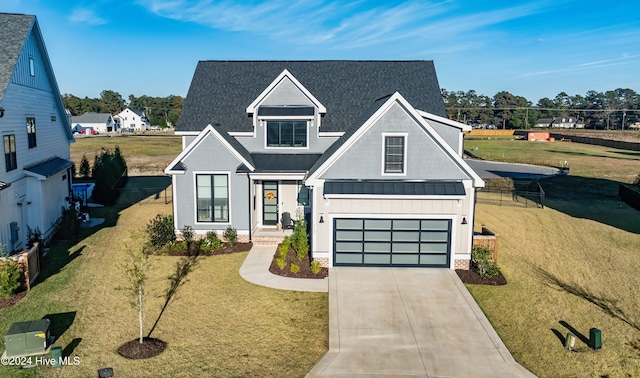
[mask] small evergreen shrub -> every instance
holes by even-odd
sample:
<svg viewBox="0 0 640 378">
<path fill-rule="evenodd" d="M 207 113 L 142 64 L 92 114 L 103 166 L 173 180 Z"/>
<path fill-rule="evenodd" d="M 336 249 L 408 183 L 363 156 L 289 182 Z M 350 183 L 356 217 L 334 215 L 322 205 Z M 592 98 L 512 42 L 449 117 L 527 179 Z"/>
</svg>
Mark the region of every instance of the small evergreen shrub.
<svg viewBox="0 0 640 378">
<path fill-rule="evenodd" d="M 282 270 L 286 267 L 286 261 L 284 257 L 282 256 L 275 258 L 276 265 Z"/>
<path fill-rule="evenodd" d="M 224 248 L 224 244 L 223 243 L 219 238 L 216 232 L 214 231 L 208 231 L 206 235 L 206 240 L 209 245 L 214 249 L 212 250 L 219 250 Z"/>
<path fill-rule="evenodd" d="M 293 247 L 296 251 L 296 256 L 300 262 L 308 255 L 309 247 L 305 220 L 300 220 L 295 223 L 294 230 L 293 234 L 291 238 L 291 243 Z"/>
<path fill-rule="evenodd" d="M 290 268 L 290 272 L 294 274 L 294 275 L 298 273 L 300 271 L 300 267 L 297 263 L 293 262 L 291 262 Z"/>
<path fill-rule="evenodd" d="M 64 240 L 68 240 L 73 238 L 78 235 L 80 228 L 80 222 L 78 218 L 78 213 L 72 205 L 69 209 L 64 210 L 60 219 L 58 220 L 56 228 L 57 228 L 57 233 L 60 238 Z"/>
<path fill-rule="evenodd" d="M 6 258 L 9 255 L 4 254 L 4 247 L 0 243 L 0 256 L 4 257 L 7 259 L 2 262 L 2 266 L 0 266 L 0 297 L 7 297 L 13 295 L 20 286 L 20 267 L 17 262 L 9 258 Z"/>
<path fill-rule="evenodd" d="M 85 154 L 83 154 L 80 165 L 79 169 L 79 173 L 80 177 L 84 178 L 88 178 L 90 177 L 92 172 L 91 169 L 90 164 Z"/>
<path fill-rule="evenodd" d="M 150 244 L 155 247 L 159 248 L 171 242 L 176 240 L 176 236 L 174 230 L 173 216 L 171 215 L 157 214 L 155 218 L 150 221 L 147 225 L 147 235 L 148 235 Z"/>
<path fill-rule="evenodd" d="M 311 272 L 315 275 L 316 275 L 322 270 L 322 266 L 316 261 L 315 260 L 311 262 L 310 267 Z"/>
<path fill-rule="evenodd" d="M 189 249 L 193 244 L 195 234 L 192 227 L 190 225 L 186 225 L 182 228 L 181 232 L 183 240 L 186 244 Z"/>
<path fill-rule="evenodd" d="M 286 236 L 278 248 L 279 255 L 284 257 L 288 254 L 291 244 L 291 239 L 287 236 Z"/>
<path fill-rule="evenodd" d="M 493 250 L 480 246 L 475 246 L 472 251 L 472 261 L 478 273 L 484 278 L 489 278 L 498 275 L 500 271 L 499 267 L 495 263 L 492 258 Z"/>
<path fill-rule="evenodd" d="M 237 230 L 230 226 L 224 231 L 223 235 L 227 242 L 228 242 L 232 245 L 238 244 L 237 243 Z"/>
</svg>

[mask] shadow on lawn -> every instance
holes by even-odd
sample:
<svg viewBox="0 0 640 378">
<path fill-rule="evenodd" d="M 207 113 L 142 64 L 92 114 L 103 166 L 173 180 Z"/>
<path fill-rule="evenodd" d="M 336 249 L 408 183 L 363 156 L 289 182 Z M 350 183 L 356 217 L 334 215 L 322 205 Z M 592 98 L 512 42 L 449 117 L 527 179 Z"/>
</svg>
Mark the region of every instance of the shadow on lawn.
<svg viewBox="0 0 640 378">
<path fill-rule="evenodd" d="M 534 273 L 548 286 L 555 289 L 563 291 L 583 299 L 597 306 L 608 315 L 625 323 L 640 332 L 640 325 L 635 320 L 630 318 L 621 308 L 617 306 L 617 300 L 608 298 L 600 297 L 577 285 L 569 283 L 537 266 L 533 266 Z M 584 336 L 578 333 L 575 329 L 565 322 L 561 320 L 560 324 L 567 328 L 583 341 L 588 339 Z"/>
<path fill-rule="evenodd" d="M 540 181 L 546 193 L 545 206 L 549 207 L 576 218 L 590 219 L 605 224 L 633 233 L 640 234 L 640 222 L 636 222 L 639 212 L 618 198 L 618 191 L 620 182 L 604 179 L 567 175 L 548 178 Z"/>
<path fill-rule="evenodd" d="M 74 312 L 69 312 L 52 314 L 48 314 L 42 317 L 44 319 L 48 319 L 51 321 L 50 328 L 50 334 L 57 340 L 68 330 L 75 320 L 76 314 L 75 310 Z"/>
</svg>

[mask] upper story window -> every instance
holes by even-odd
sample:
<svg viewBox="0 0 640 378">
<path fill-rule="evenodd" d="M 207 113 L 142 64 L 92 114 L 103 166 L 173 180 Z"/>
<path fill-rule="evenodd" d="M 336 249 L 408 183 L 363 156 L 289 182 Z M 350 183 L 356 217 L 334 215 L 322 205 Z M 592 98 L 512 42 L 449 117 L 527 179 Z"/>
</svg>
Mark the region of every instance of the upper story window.
<svg viewBox="0 0 640 378">
<path fill-rule="evenodd" d="M 33 58 L 31 57 L 29 57 L 29 68 L 30 76 L 35 77 L 35 63 Z"/>
<path fill-rule="evenodd" d="M 406 174 L 406 135 L 383 135 L 384 147 L 384 161 L 383 174 L 394 174 L 398 175 Z"/>
<path fill-rule="evenodd" d="M 28 137 L 28 144 L 29 148 L 34 148 L 37 146 L 36 135 L 36 122 L 34 117 L 27 117 L 26 120 L 27 131 Z"/>
<path fill-rule="evenodd" d="M 307 121 L 267 121 L 266 132 L 266 147 L 307 147 Z"/>
<path fill-rule="evenodd" d="M 3 138 L 4 145 L 5 163 L 6 171 L 8 172 L 17 169 L 17 159 L 15 139 L 15 135 L 5 135 Z"/>
</svg>

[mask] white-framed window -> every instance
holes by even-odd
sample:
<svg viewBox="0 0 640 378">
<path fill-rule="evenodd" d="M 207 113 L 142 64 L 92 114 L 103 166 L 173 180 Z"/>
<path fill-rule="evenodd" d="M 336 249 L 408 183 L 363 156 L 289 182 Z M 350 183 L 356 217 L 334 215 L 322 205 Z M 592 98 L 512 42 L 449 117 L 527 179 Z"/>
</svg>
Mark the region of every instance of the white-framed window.
<svg viewBox="0 0 640 378">
<path fill-rule="evenodd" d="M 5 167 L 7 172 L 17 169 L 17 156 L 16 149 L 15 134 L 11 134 L 9 135 L 4 135 L 3 138 L 4 149 L 5 159 Z"/>
<path fill-rule="evenodd" d="M 382 154 L 382 175 L 406 175 L 407 140 L 407 134 L 401 133 L 383 133 L 382 136 L 383 149 Z"/>
<path fill-rule="evenodd" d="M 203 174 L 196 174 L 196 208 L 197 213 L 196 218 L 197 222 L 216 222 L 229 223 L 229 175 L 225 173 L 219 174 Z"/>
<path fill-rule="evenodd" d="M 304 120 L 268 120 L 266 123 L 266 147 L 283 147 L 304 148 L 308 147 L 308 121 Z"/>
</svg>

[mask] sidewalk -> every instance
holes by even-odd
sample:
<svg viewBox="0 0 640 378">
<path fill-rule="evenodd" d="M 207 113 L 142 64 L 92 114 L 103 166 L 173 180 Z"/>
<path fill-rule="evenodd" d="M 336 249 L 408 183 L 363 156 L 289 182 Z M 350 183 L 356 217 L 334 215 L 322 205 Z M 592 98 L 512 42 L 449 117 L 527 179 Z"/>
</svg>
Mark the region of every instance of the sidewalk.
<svg viewBox="0 0 640 378">
<path fill-rule="evenodd" d="M 240 268 L 239 272 L 242 278 L 249 282 L 262 286 L 284 290 L 318 292 L 328 292 L 328 278 L 319 279 L 288 278 L 273 274 L 268 270 L 277 246 L 253 246 L 247 257 Z"/>
</svg>

